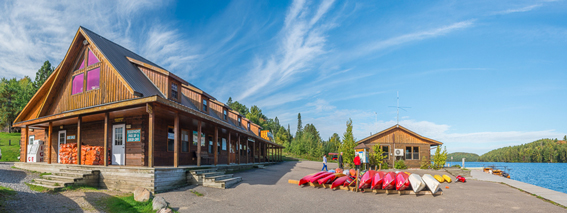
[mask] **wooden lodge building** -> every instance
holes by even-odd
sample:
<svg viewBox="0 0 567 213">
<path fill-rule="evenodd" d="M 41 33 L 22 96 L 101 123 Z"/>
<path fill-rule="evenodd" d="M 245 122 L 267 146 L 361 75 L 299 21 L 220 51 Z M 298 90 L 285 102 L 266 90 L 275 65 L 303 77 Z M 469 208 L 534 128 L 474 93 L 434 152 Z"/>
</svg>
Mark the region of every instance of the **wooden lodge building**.
<svg viewBox="0 0 567 213">
<path fill-rule="evenodd" d="M 139 171 L 147 171 L 154 176 L 151 184 L 146 186 L 154 191 L 165 190 L 167 187 L 158 189 L 158 172 L 163 171 L 171 175 L 176 172 L 188 171 L 179 168 L 200 168 L 224 165 L 235 165 L 274 162 L 281 160 L 282 146 L 261 137 L 261 127 L 247 119 L 210 95 L 171 72 L 109 40 L 81 26 L 77 32 L 63 60 L 25 107 L 14 122 L 14 127 L 18 127 L 22 130 L 20 166 L 35 164 L 45 167 L 49 165 L 62 165 L 58 156 L 61 145 L 75 142 L 79 151 L 81 146 L 104 146 L 103 160 L 100 164 L 87 167 L 96 167 L 104 177 L 104 171 L 117 171 L 116 168 L 135 168 Z M 27 145 L 35 140 L 43 140 L 46 146 L 44 163 L 25 163 L 27 158 Z M 119 188 L 121 177 L 115 176 L 116 182 L 105 182 L 110 188 Z M 80 153 L 75 164 L 81 165 Z M 171 183 L 168 187 L 173 186 L 180 183 Z M 106 180 L 113 179 L 108 174 Z"/>
<path fill-rule="evenodd" d="M 397 159 L 398 160 L 403 159 L 409 168 L 419 168 L 421 159 L 424 157 L 428 160 L 430 160 L 430 151 L 432 146 L 438 146 L 444 143 L 428 138 L 422 136 L 400 125 L 395 125 L 378 133 L 377 133 L 358 141 L 355 149 L 365 149 L 370 153 L 375 145 L 379 145 L 382 149 L 387 157 L 386 158 L 387 163 L 392 167 Z M 395 153 L 397 149 L 399 153 Z"/>
</svg>

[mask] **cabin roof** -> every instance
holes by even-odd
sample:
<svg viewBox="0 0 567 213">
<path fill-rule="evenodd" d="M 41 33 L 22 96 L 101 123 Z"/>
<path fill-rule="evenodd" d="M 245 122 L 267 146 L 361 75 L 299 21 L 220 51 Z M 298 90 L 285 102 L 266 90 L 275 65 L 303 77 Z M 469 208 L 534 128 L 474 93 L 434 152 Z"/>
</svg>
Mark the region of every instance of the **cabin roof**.
<svg viewBox="0 0 567 213">
<path fill-rule="evenodd" d="M 398 129 L 405 131 L 410 134 L 427 142 L 433 145 L 434 146 L 438 145 L 442 145 L 443 143 L 436 140 L 431 139 L 420 135 L 398 124 L 384 130 L 375 134 L 369 136 L 365 138 L 358 141 L 357 144 L 365 143 L 366 142 L 373 138 L 381 135 L 389 131 L 397 128 Z"/>
<path fill-rule="evenodd" d="M 129 61 L 127 57 L 129 57 L 147 64 L 163 69 L 156 64 L 123 47 L 91 31 L 81 26 L 80 28 L 83 30 L 95 45 L 116 70 L 135 92 L 141 93 L 145 97 L 156 95 L 163 97 L 162 93 L 158 90 L 152 82 L 140 72 L 136 65 Z"/>
</svg>

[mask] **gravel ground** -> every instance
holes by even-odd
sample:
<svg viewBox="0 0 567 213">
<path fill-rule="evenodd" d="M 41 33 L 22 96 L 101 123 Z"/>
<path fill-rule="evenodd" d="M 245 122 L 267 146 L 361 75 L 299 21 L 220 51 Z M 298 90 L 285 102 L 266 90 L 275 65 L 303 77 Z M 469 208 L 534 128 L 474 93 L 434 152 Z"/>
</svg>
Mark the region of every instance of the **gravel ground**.
<svg viewBox="0 0 567 213">
<path fill-rule="evenodd" d="M 25 183 L 29 183 L 32 179 L 39 178 L 39 173 L 34 173 L 23 170 L 11 168 L 14 163 L 0 162 L 0 185 L 14 189 L 17 193 L 14 197 L 6 202 L 6 209 L 10 212 L 98 212 L 103 212 L 98 201 L 105 197 L 125 194 L 121 192 L 105 190 L 87 190 L 67 191 L 59 193 L 42 193 L 31 190 Z"/>
<path fill-rule="evenodd" d="M 183 212 L 324 212 L 358 212 L 362 211 L 397 212 L 566 212 L 566 209 L 559 207 L 530 195 L 502 184 L 467 179 L 467 183 L 442 183 L 443 195 L 434 196 L 430 195 L 409 195 L 362 193 L 316 188 L 306 186 L 302 187 L 288 183 L 289 179 L 298 180 L 308 174 L 320 171 L 322 162 L 302 161 L 300 162 L 284 162 L 276 165 L 268 166 L 264 169 L 255 169 L 234 174 L 243 178 L 243 182 L 233 188 L 223 190 L 199 186 L 191 186 L 174 191 L 158 194 L 165 198 L 173 209 Z M 425 170 L 408 170 L 409 172 L 419 174 L 449 174 L 443 171 Z M 193 190 L 203 194 L 201 198 L 193 194 Z M 337 168 L 336 164 L 329 164 L 329 168 Z"/>
</svg>

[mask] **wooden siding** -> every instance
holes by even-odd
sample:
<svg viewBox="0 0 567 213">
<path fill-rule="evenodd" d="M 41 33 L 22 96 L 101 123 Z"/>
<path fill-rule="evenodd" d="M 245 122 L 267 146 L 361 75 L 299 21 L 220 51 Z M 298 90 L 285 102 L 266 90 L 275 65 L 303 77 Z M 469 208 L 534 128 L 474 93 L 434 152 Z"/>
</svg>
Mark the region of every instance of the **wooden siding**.
<svg viewBox="0 0 567 213">
<path fill-rule="evenodd" d="M 47 144 L 46 130 L 40 129 L 34 129 L 33 133 L 30 128 L 29 134 L 28 132 L 28 137 L 30 136 L 34 136 L 34 140 L 43 140 L 46 148 Z M 20 147 L 24 147 L 28 139 L 29 138 L 25 138 L 25 129 L 27 128 L 21 128 L 21 132 Z M 21 159 L 20 157 L 20 162 L 25 162 L 24 154 L 25 154 L 26 149 L 20 149 L 20 153 Z M 45 152 L 44 159 L 45 161 L 47 157 L 47 152 Z M 11 142 L 14 143 L 16 143 L 16 141 Z"/>
<path fill-rule="evenodd" d="M 201 103 L 202 99 L 202 95 L 190 90 L 190 89 L 184 87 L 180 87 L 181 89 L 181 93 L 184 95 L 200 110 L 202 106 Z"/>
<path fill-rule="evenodd" d="M 392 130 L 385 133 L 386 134 L 377 135 L 373 138 L 364 143 L 366 144 L 387 143 L 391 143 L 395 142 L 397 144 L 425 144 L 429 145 L 431 144 L 423 140 L 412 135 L 407 132 L 400 129 L 394 129 Z"/>
<path fill-rule="evenodd" d="M 47 115 L 58 114 L 67 111 L 77 109 L 108 103 L 115 102 L 123 100 L 136 98 L 133 94 L 129 92 L 126 86 L 122 83 L 121 78 L 101 55 L 97 51 L 93 51 L 95 54 L 102 62 L 98 64 L 92 65 L 88 68 L 82 71 L 73 72 L 63 70 L 66 74 L 64 82 L 61 87 L 57 92 L 55 100 L 49 109 Z M 82 93 L 71 95 L 72 85 L 72 76 L 82 73 L 86 74 L 92 67 L 96 67 L 100 65 L 100 82 L 99 89 L 84 91 Z M 84 89 L 86 90 L 86 85 Z"/>
<path fill-rule="evenodd" d="M 166 97 L 168 97 L 169 91 L 168 80 L 168 76 L 165 75 L 159 72 L 157 72 L 141 66 L 137 66 L 148 78 L 162 93 Z"/>
<path fill-rule="evenodd" d="M 389 146 L 389 159 L 386 161 L 393 167 L 395 160 L 403 159 L 408 167 L 414 168 L 418 168 L 420 165 L 421 158 L 425 157 L 428 161 L 430 158 L 430 148 L 431 144 L 424 140 L 413 135 L 408 132 L 398 128 L 395 128 L 391 130 L 375 136 L 366 141 L 365 142 L 366 146 L 373 150 L 373 145 Z M 419 147 L 419 159 L 405 159 L 405 151 L 406 147 Z M 404 149 L 404 156 L 400 157 L 397 157 L 393 155 L 395 149 Z"/>
<path fill-rule="evenodd" d="M 210 110 L 209 114 L 215 113 L 221 120 L 225 120 L 223 118 L 223 109 L 224 107 L 212 101 L 209 101 L 209 106 Z"/>
</svg>

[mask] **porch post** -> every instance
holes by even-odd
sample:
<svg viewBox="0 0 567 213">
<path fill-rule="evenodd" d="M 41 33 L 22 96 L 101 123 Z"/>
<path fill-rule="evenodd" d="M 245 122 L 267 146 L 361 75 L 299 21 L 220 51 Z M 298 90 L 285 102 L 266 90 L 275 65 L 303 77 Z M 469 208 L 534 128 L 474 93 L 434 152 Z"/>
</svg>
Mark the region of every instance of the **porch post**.
<svg viewBox="0 0 567 213">
<path fill-rule="evenodd" d="M 76 139 L 77 141 L 77 165 L 81 165 L 81 157 L 82 153 L 81 146 L 81 128 L 82 116 L 80 115 L 78 116 L 77 131 Z"/>
<path fill-rule="evenodd" d="M 148 133 L 148 167 L 154 167 L 154 141 L 155 121 L 155 115 L 154 110 L 151 104 L 147 104 L 147 106 L 146 110 L 149 114 Z"/>
<path fill-rule="evenodd" d="M 177 112 L 175 113 L 174 124 L 174 167 L 178 167 L 179 159 L 179 137 L 180 133 L 179 122 L 179 113 Z"/>
<path fill-rule="evenodd" d="M 214 157 L 214 165 L 216 166 L 218 162 L 218 138 L 219 140 L 218 135 L 218 128 L 215 124 L 214 132 L 215 131 L 213 147 Z"/>
<path fill-rule="evenodd" d="M 104 166 L 108 166 L 108 132 L 109 120 L 109 116 L 108 112 L 105 112 L 104 129 L 104 155 L 103 159 L 104 163 Z"/>
<path fill-rule="evenodd" d="M 246 156 L 246 162 L 248 165 L 249 161 L 249 153 L 248 151 L 250 150 L 249 145 L 248 139 L 246 139 L 246 148 L 245 152 Z"/>
<path fill-rule="evenodd" d="M 197 135 L 198 139 L 197 152 L 197 166 L 201 166 L 201 145 L 202 147 L 201 142 L 202 138 L 201 135 L 202 127 L 202 123 L 199 119 L 198 124 L 198 131 Z"/>
<path fill-rule="evenodd" d="M 241 153 L 242 151 L 240 147 L 241 143 L 240 139 L 240 135 L 237 133 L 237 135 L 236 135 L 238 139 L 238 164 L 242 163 L 241 162 Z"/>
<path fill-rule="evenodd" d="M 257 154 L 256 149 L 256 141 L 254 141 L 253 144 L 252 160 L 252 163 L 256 163 L 255 158 Z"/>
<path fill-rule="evenodd" d="M 231 157 L 230 159 L 231 151 L 231 147 L 232 149 L 231 144 L 232 144 L 231 141 L 231 133 L 229 129 L 228 131 L 228 138 L 227 151 L 228 155 L 227 153 L 228 158 L 227 165 L 230 165 Z M 236 152 L 236 149 L 233 150 Z"/>
<path fill-rule="evenodd" d="M 29 127 L 27 124 L 25 128 L 25 134 L 24 132 L 25 137 L 24 142 L 24 147 L 21 149 L 24 151 L 24 155 L 23 162 L 27 162 L 27 154 L 28 150 L 27 149 L 29 141 Z"/>
<path fill-rule="evenodd" d="M 51 159 L 52 155 L 51 151 L 52 141 L 52 122 L 49 122 L 48 133 L 47 150 L 46 148 L 47 154 L 47 163 L 50 164 L 51 164 Z"/>
</svg>

